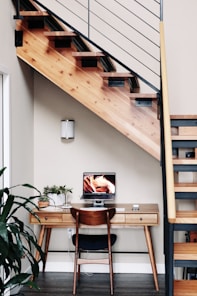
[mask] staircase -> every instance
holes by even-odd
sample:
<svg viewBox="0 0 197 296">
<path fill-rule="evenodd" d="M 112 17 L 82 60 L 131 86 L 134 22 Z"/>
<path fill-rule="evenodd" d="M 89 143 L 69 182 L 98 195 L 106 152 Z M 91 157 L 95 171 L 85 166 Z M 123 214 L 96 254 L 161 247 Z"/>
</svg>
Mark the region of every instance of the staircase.
<svg viewBox="0 0 197 296">
<path fill-rule="evenodd" d="M 183 278 L 183 269 L 189 267 L 197 267 L 197 244 L 192 242 L 186 242 L 185 237 L 185 233 L 189 231 L 197 231 L 197 212 L 196 208 L 197 190 L 197 182 L 196 178 L 197 166 L 197 115 L 170 116 L 169 111 L 169 106 L 167 82 L 167 76 L 165 54 L 164 31 L 163 22 L 160 26 L 161 38 L 161 57 L 162 79 L 163 88 L 162 89 L 163 98 L 161 106 L 161 154 L 163 186 L 164 208 L 164 246 L 165 262 L 166 284 L 166 296 L 192 296 L 197 295 L 197 281 Z"/>
<path fill-rule="evenodd" d="M 164 244 L 166 276 L 166 296 L 192 296 L 197 295 L 197 280 L 186 280 L 181 278 L 177 279 L 177 268 L 192 267 L 197 267 L 197 244 L 185 242 L 185 231 L 197 230 L 197 213 L 195 206 L 197 187 L 197 116 L 170 116 L 169 112 L 165 55 L 163 28 L 161 23 L 161 33 L 162 101 L 160 99 L 160 91 L 155 89 L 145 93 L 141 92 L 141 83 L 140 78 L 135 72 L 123 70 L 118 73 L 115 61 L 104 50 L 100 50 L 76 31 L 72 30 L 48 11 L 42 9 L 32 0 L 20 0 L 20 7 L 16 7 L 16 26 L 15 37 L 16 53 L 18 57 L 59 87 L 112 126 L 155 158 L 159 160 L 161 146 L 161 160 L 163 180 L 164 210 Z M 193 209 L 189 208 L 193 202 Z"/>
<path fill-rule="evenodd" d="M 160 91 L 156 89 L 146 93 L 141 92 L 140 86 L 141 82 L 137 74 L 132 71 L 128 72 L 124 67 L 121 72 L 117 71 L 117 63 L 104 51 L 100 51 L 77 32 L 71 29 L 49 12 L 40 8 L 33 0 L 21 0 L 15 16 L 16 21 L 15 42 L 17 56 L 22 60 L 55 84 L 75 99 L 108 123 L 151 155 L 156 159 L 160 159 L 160 132 L 158 116 L 159 116 L 159 109 Z"/>
<path fill-rule="evenodd" d="M 165 210 L 166 215 L 165 232 L 165 244 L 166 266 L 167 290 L 167 295 L 181 296 L 185 295 L 192 296 L 197 295 L 197 281 L 183 278 L 183 268 L 192 267 L 197 267 L 197 244 L 194 242 L 186 242 L 185 237 L 185 232 L 197 230 L 197 211 L 196 207 L 197 191 L 197 138 L 197 116 L 170 116 L 171 133 L 172 155 L 173 177 L 174 183 L 172 188 L 174 195 L 174 201 L 172 200 L 167 202 L 167 207 Z"/>
</svg>

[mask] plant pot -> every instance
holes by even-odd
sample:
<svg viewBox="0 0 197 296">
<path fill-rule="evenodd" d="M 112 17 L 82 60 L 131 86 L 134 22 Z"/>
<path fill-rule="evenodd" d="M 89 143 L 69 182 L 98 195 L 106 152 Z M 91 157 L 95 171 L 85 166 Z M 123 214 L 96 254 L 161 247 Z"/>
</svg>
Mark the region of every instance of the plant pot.
<svg viewBox="0 0 197 296">
<path fill-rule="evenodd" d="M 49 201 L 38 201 L 38 207 L 40 208 L 44 208 L 49 206 Z"/>
<path fill-rule="evenodd" d="M 65 202 L 65 195 L 63 194 L 55 194 L 49 193 L 51 194 L 48 194 L 49 199 L 50 197 L 49 202 L 52 207 L 53 206 L 62 206 Z"/>
</svg>

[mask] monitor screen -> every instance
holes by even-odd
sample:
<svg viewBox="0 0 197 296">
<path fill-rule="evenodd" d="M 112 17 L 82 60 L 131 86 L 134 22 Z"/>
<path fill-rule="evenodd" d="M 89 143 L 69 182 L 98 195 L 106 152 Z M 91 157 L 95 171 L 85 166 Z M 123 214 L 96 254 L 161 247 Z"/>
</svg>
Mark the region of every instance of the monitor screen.
<svg viewBox="0 0 197 296">
<path fill-rule="evenodd" d="M 115 173 L 109 172 L 86 172 L 84 173 L 83 174 L 83 197 L 84 199 L 95 200 L 108 200 L 112 199 L 112 201 L 115 197 L 116 189 L 116 177 Z"/>
</svg>

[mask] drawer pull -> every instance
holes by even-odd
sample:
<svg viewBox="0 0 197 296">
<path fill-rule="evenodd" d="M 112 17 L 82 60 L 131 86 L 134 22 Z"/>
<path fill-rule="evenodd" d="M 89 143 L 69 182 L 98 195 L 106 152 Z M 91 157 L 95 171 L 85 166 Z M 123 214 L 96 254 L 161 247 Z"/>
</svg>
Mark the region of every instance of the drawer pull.
<svg viewBox="0 0 197 296">
<path fill-rule="evenodd" d="M 142 219 L 144 218 L 140 217 L 140 221 L 144 220 Z"/>
<path fill-rule="evenodd" d="M 46 222 L 48 219 L 48 217 L 45 217 Z"/>
</svg>

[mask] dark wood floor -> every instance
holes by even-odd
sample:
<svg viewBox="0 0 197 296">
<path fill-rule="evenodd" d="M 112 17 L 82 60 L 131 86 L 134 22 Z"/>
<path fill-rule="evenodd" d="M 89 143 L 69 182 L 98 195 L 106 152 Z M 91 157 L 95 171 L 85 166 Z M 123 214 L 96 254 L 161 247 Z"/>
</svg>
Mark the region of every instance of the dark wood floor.
<svg viewBox="0 0 197 296">
<path fill-rule="evenodd" d="M 155 296 L 153 295 L 164 296 L 165 294 L 165 275 L 158 275 L 160 290 L 159 292 L 156 292 L 154 286 L 153 278 L 151 274 L 114 274 L 114 295 L 129 296 Z M 40 273 L 39 277 L 37 281 L 41 291 L 36 291 L 33 289 L 27 288 L 23 288 L 18 296 L 31 296 L 35 295 L 44 296 L 55 296 L 59 295 L 72 296 L 73 273 L 62 273 L 47 272 L 45 273 Z M 106 296 L 110 295 L 109 286 L 109 274 L 83 274 L 82 272 L 80 282 L 77 288 L 77 295 L 92 296 Z"/>
</svg>

